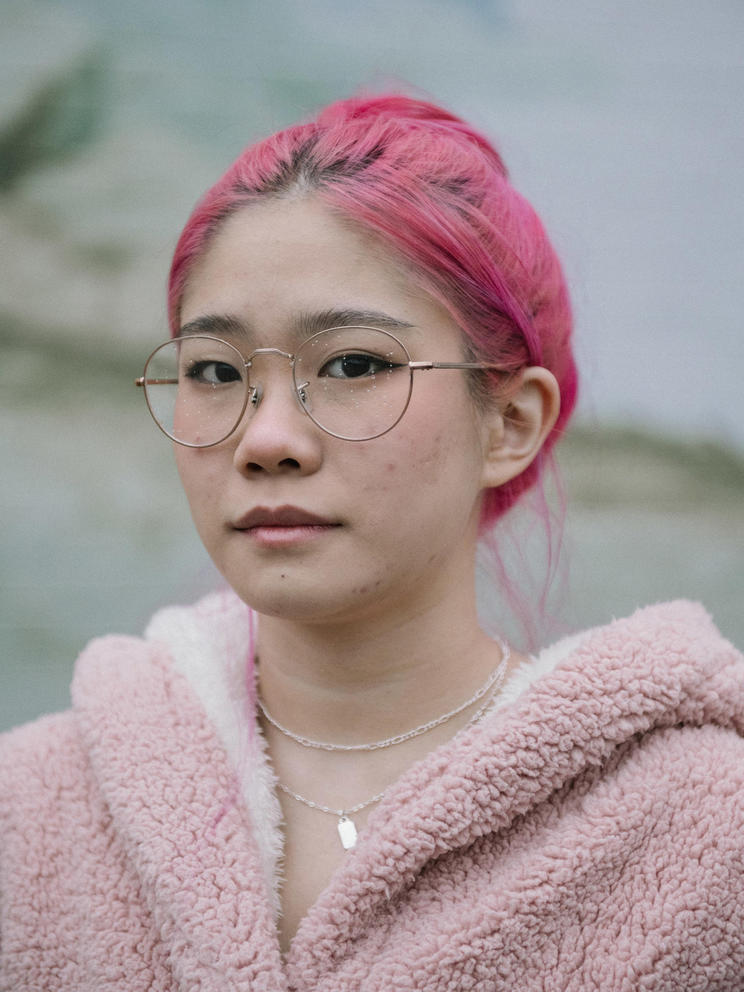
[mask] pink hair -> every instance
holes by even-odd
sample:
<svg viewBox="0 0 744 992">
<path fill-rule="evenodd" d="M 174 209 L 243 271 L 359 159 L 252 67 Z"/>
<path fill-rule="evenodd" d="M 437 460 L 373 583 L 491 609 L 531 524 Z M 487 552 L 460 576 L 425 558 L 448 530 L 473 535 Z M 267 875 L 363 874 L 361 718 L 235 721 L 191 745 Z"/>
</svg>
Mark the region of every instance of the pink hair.
<svg viewBox="0 0 744 992">
<path fill-rule="evenodd" d="M 263 196 L 285 197 L 309 194 L 379 238 L 410 263 L 414 276 L 450 311 L 477 358 L 513 372 L 527 365 L 543 365 L 555 374 L 561 390 L 560 416 L 538 459 L 517 478 L 486 494 L 481 527 L 488 528 L 539 478 L 547 454 L 567 423 L 576 401 L 577 375 L 570 345 L 572 322 L 570 303 L 560 263 L 533 208 L 510 184 L 502 159 L 489 142 L 465 122 L 433 104 L 398 94 L 347 99 L 329 106 L 314 120 L 291 127 L 245 150 L 196 206 L 178 241 L 170 273 L 169 318 L 173 334 L 178 330 L 181 298 L 190 270 L 225 217 Z"/>
</svg>

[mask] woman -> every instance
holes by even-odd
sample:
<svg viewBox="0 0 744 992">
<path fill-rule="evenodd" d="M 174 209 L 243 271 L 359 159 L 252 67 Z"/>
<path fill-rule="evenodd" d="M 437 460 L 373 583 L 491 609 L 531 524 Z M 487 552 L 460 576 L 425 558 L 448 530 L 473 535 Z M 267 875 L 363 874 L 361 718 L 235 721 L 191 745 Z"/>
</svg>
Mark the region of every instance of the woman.
<svg viewBox="0 0 744 992">
<path fill-rule="evenodd" d="M 171 438 L 197 530 L 231 590 L 155 616 L 144 639 L 109 638 L 93 643 L 77 663 L 71 711 L 8 734 L 2 743 L 2 988 L 328 990 L 743 989 L 744 666 L 699 607 L 684 603 L 655 607 L 527 657 L 482 630 L 475 612 L 474 574 L 478 539 L 535 483 L 571 412 L 576 394 L 569 305 L 560 266 L 535 214 L 509 184 L 498 153 L 470 127 L 436 107 L 400 96 L 348 100 L 246 151 L 197 206 L 181 237 L 172 264 L 169 307 L 173 339 L 153 352 L 140 382 L 158 426 Z"/>
</svg>

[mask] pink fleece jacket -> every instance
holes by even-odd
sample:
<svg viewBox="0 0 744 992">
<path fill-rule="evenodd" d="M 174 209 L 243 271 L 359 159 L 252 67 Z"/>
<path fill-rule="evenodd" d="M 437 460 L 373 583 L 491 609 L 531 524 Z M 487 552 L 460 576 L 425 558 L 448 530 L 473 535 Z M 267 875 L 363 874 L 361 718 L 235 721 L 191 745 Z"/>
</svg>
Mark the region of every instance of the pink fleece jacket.
<svg viewBox="0 0 744 992">
<path fill-rule="evenodd" d="M 145 640 L 114 636 L 92 643 L 77 663 L 71 711 L 20 728 L 0 739 L 0 988 L 7 991 L 265 990 L 269 992 L 573 990 L 744 991 L 744 660 L 717 632 L 702 608 L 685 602 L 653 607 L 548 650 L 508 687 L 501 707 L 414 766 L 392 787 L 301 926 L 285 961 L 280 954 L 275 925 L 281 842 L 279 807 L 260 736 L 242 753 L 240 673 L 234 659 L 245 658 L 246 610 L 229 595 L 156 616 Z M 237 792 L 235 766 L 245 769 Z"/>
</svg>

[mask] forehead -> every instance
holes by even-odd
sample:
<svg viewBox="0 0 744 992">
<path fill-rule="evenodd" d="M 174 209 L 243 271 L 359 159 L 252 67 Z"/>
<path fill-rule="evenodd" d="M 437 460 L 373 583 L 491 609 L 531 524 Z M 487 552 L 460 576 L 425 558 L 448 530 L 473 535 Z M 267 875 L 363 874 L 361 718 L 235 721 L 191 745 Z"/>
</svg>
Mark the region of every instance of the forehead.
<svg viewBox="0 0 744 992">
<path fill-rule="evenodd" d="M 194 297 L 224 297 L 228 294 L 235 300 L 273 297 L 272 302 L 278 303 L 295 293 L 326 295 L 332 288 L 341 295 L 349 285 L 353 290 L 378 291 L 404 287 L 406 280 L 399 265 L 393 264 L 371 238 L 342 221 L 314 199 L 289 200 L 270 199 L 256 202 L 238 210 L 222 223 L 188 275 L 181 308 L 188 311 Z"/>
<path fill-rule="evenodd" d="M 285 334 L 304 336 L 324 327 L 361 322 L 414 337 L 425 330 L 427 339 L 446 331 L 460 343 L 461 334 L 445 307 L 423 290 L 402 258 L 374 238 L 334 214 L 314 198 L 290 200 L 264 200 L 240 209 L 222 224 L 188 276 L 181 306 L 181 328 L 186 331 L 199 327 L 204 334 L 204 320 L 231 319 L 233 330 L 258 338 Z"/>
</svg>

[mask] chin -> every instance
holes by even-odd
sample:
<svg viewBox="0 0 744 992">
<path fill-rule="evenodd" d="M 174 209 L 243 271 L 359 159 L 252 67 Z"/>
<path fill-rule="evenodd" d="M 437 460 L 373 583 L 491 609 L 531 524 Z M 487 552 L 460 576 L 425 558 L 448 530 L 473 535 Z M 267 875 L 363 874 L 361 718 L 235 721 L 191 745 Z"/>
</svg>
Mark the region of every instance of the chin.
<svg viewBox="0 0 744 992">
<path fill-rule="evenodd" d="M 239 584 L 229 581 L 240 598 L 260 615 L 302 623 L 345 623 L 371 615 L 383 605 L 383 598 L 380 593 L 381 582 L 360 583 L 357 587 L 350 583 L 343 583 L 334 588 L 314 577 L 308 585 L 296 582 L 287 574 L 285 580 L 278 576 L 276 581 L 262 583 L 258 589 L 254 583 Z"/>
</svg>

